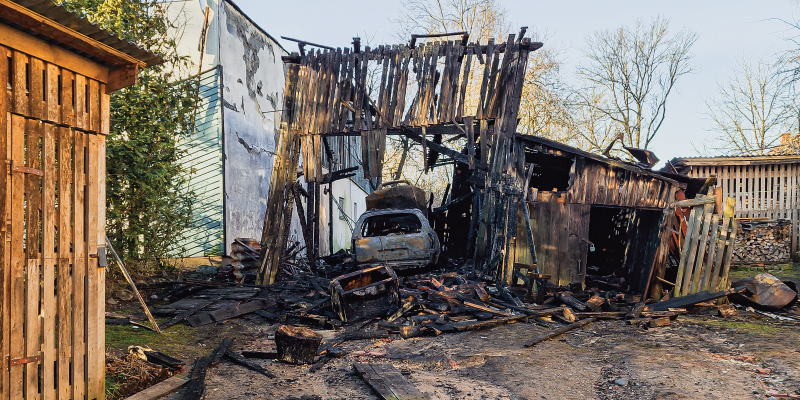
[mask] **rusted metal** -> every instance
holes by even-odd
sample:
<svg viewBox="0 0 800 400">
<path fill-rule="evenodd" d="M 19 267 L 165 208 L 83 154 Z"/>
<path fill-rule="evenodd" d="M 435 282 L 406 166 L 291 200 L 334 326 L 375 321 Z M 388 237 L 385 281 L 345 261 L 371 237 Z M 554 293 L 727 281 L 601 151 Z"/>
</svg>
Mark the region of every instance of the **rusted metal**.
<svg viewBox="0 0 800 400">
<path fill-rule="evenodd" d="M 357 220 L 353 233 L 352 245 L 354 252 L 354 262 L 359 267 L 367 267 L 381 265 L 387 265 L 397 269 L 423 267 L 436 262 L 441 251 L 439 239 L 427 220 L 419 209 L 409 209 L 391 210 L 374 210 L 366 212 Z"/>
<path fill-rule="evenodd" d="M 397 276 L 391 267 L 385 266 L 378 266 L 340 276 L 332 280 L 330 284 L 331 297 L 333 309 L 343 322 L 350 322 L 359 320 L 370 319 L 374 317 L 384 315 L 399 304 L 399 288 Z"/>
<path fill-rule="evenodd" d="M 758 308 L 768 310 L 778 310 L 796 301 L 797 297 L 797 293 L 777 278 L 770 274 L 763 273 L 731 283 L 732 287 L 746 287 L 749 291 L 731 296 L 731 301 L 748 305 Z"/>
<path fill-rule="evenodd" d="M 406 180 L 397 180 L 383 183 L 379 188 L 366 197 L 366 202 L 367 210 L 386 209 L 406 209 L 415 208 L 427 214 L 425 195 L 425 191 L 412 185 Z"/>
<path fill-rule="evenodd" d="M 6 357 L 7 363 L 5 370 L 9 371 L 11 367 L 36 362 L 42 361 L 42 356 L 40 353 L 39 355 L 27 357 L 12 359 L 8 356 Z"/>
</svg>

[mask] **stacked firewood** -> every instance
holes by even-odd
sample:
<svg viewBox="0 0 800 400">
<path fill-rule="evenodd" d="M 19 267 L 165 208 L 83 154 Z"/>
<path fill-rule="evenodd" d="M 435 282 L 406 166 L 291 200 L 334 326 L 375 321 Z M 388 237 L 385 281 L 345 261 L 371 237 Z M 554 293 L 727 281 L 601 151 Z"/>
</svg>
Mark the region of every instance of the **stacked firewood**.
<svg viewBox="0 0 800 400">
<path fill-rule="evenodd" d="M 765 263 L 788 262 L 791 256 L 791 220 L 740 220 L 734 247 L 733 263 Z"/>
<path fill-rule="evenodd" d="M 236 282 L 243 283 L 247 275 L 255 276 L 259 262 L 261 249 L 261 245 L 257 240 L 248 238 L 237 238 L 231 245 L 231 264 Z"/>
</svg>

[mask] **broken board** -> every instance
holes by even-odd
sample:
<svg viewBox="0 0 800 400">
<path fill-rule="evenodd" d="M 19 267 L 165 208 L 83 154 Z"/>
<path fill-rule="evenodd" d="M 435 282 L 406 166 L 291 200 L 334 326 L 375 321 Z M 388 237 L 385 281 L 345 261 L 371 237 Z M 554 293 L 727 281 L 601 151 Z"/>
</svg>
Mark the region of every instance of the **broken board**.
<svg viewBox="0 0 800 400">
<path fill-rule="evenodd" d="M 382 400 L 428 400 L 428 397 L 423 394 L 415 387 L 393 366 L 387 363 L 378 364 L 362 363 L 355 362 L 354 366 L 362 377 L 375 391 Z"/>
<path fill-rule="evenodd" d="M 160 398 L 176 391 L 188 382 L 189 382 L 186 375 L 175 375 L 159 383 L 133 395 L 127 398 L 126 400 L 151 400 Z"/>
<path fill-rule="evenodd" d="M 261 301 L 255 300 L 249 302 L 208 312 L 199 313 L 185 319 L 193 327 L 201 326 L 229 319 L 260 310 L 266 307 L 266 304 Z"/>
</svg>

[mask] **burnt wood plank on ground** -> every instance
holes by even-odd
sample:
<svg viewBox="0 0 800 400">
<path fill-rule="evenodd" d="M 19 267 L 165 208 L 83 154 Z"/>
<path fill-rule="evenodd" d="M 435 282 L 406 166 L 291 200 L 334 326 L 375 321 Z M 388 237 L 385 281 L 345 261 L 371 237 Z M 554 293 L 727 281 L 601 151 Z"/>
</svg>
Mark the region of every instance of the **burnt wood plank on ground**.
<svg viewBox="0 0 800 400">
<path fill-rule="evenodd" d="M 275 375 L 261 366 L 251 363 L 246 360 L 241 356 L 229 350 L 224 353 L 225 357 L 236 364 L 243 366 L 251 370 L 259 373 L 270 378 L 275 378 Z"/>
<path fill-rule="evenodd" d="M 428 398 L 415 387 L 393 366 L 387 363 L 377 364 L 361 363 L 355 362 L 354 367 L 366 382 L 371 386 L 381 399 L 386 400 L 428 400 Z"/>
<path fill-rule="evenodd" d="M 197 327 L 225 320 L 236 317 L 263 309 L 267 307 L 267 304 L 259 300 L 256 300 L 240 304 L 234 306 L 222 308 L 214 311 L 197 314 L 186 318 L 188 323 L 193 327 Z"/>
<path fill-rule="evenodd" d="M 215 365 L 219 363 L 231 345 L 234 339 L 232 338 L 227 338 L 222 341 L 214 351 L 211 362 L 212 365 Z"/>
<path fill-rule="evenodd" d="M 202 302 L 194 307 L 188 310 L 182 312 L 170 320 L 165 322 L 159 326 L 160 330 L 164 330 L 179 323 L 188 318 L 219 300 L 219 298 L 216 299 Z"/>
<path fill-rule="evenodd" d="M 200 357 L 195 363 L 192 372 L 191 379 L 183 396 L 183 400 L 194 400 L 201 399 L 205 391 L 205 380 L 207 371 L 212 359 L 208 357 Z"/>
<path fill-rule="evenodd" d="M 744 287 L 737 287 L 718 292 L 709 293 L 708 291 L 704 291 L 651 304 L 646 307 L 645 311 L 669 311 L 670 308 L 680 308 L 699 303 L 712 300 L 730 295 L 731 294 L 745 292 L 743 291 L 748 290 Z"/>
<path fill-rule="evenodd" d="M 597 320 L 594 318 L 587 318 L 589 319 L 582 320 L 563 327 L 542 336 L 536 339 L 529 343 L 524 345 L 524 347 L 528 348 L 540 343 L 559 336 L 566 333 L 570 331 L 584 326 Z"/>
</svg>

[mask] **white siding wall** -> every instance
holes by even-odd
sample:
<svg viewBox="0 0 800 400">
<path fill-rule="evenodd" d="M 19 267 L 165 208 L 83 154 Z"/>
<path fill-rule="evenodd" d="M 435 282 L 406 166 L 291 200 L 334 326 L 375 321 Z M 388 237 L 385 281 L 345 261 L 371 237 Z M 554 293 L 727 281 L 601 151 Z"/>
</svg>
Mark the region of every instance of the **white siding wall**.
<svg viewBox="0 0 800 400">
<path fill-rule="evenodd" d="M 366 210 L 366 197 L 367 193 L 350 179 L 343 179 L 332 183 L 332 190 L 335 201 L 331 212 L 328 211 L 328 194 L 324 193 L 328 185 L 320 185 L 320 204 L 321 205 L 319 226 L 319 252 L 322 256 L 334 253 L 342 249 L 351 249 L 352 228 L 360 215 Z M 329 221 L 332 216 L 333 224 L 333 250 L 330 249 L 329 230 Z M 345 220 L 340 219 L 340 211 L 336 203 L 343 198 L 342 205 L 346 215 Z"/>
</svg>

